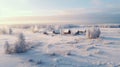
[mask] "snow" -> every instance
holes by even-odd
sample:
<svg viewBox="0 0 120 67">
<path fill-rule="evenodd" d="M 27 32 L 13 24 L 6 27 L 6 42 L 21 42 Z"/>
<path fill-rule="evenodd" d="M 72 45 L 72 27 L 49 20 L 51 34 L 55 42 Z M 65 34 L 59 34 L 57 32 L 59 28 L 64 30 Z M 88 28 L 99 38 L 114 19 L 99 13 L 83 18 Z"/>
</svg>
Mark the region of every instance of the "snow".
<svg viewBox="0 0 120 67">
<path fill-rule="evenodd" d="M 120 53 L 120 28 L 101 28 L 101 33 L 100 38 L 94 39 L 88 39 L 84 36 L 86 35 L 79 35 L 75 36 L 71 34 L 69 35 L 63 35 L 59 34 L 52 36 L 54 35 L 46 35 L 42 33 L 32 33 L 32 31 L 28 29 L 24 29 L 12 28 L 13 32 L 14 33 L 10 35 L 8 34 L 1 34 L 0 37 L 0 67 L 119 67 L 120 65 L 120 57 L 119 59 Z M 23 33 L 25 36 L 26 42 L 31 42 L 33 46 L 34 47 L 24 53 L 16 54 L 5 54 L 4 51 L 4 44 L 7 40 L 10 43 L 15 43 L 17 39 L 17 37 L 19 33 Z M 79 31 L 81 29 L 80 27 Z M 74 30 L 76 29 L 71 29 Z"/>
</svg>

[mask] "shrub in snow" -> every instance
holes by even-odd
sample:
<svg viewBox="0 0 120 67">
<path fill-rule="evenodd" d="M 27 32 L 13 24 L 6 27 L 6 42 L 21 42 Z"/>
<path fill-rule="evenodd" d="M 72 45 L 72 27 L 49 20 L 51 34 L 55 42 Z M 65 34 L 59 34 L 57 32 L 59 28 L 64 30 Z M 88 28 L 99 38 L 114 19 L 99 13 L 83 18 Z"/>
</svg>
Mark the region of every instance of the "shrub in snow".
<svg viewBox="0 0 120 67">
<path fill-rule="evenodd" d="M 79 30 L 75 32 L 74 35 L 83 35 L 87 32 L 84 30 L 84 31 Z"/>
<path fill-rule="evenodd" d="M 86 30 L 82 31 L 79 31 L 81 35 L 82 34 L 86 33 Z"/>
<path fill-rule="evenodd" d="M 65 54 L 68 56 L 72 55 L 72 54 L 70 51 Z"/>
<path fill-rule="evenodd" d="M 54 30 L 53 33 L 56 34 L 60 34 L 60 31 L 58 30 Z"/>
<path fill-rule="evenodd" d="M 72 33 L 71 30 L 66 30 L 68 31 L 64 31 L 63 34 L 71 34 Z"/>
<path fill-rule="evenodd" d="M 80 31 L 77 31 L 77 33 L 76 31 L 74 35 L 79 35 L 80 33 Z"/>
<path fill-rule="evenodd" d="M 28 62 L 34 62 L 34 60 L 33 59 L 29 59 Z"/>
<path fill-rule="evenodd" d="M 50 53 L 47 54 L 51 56 L 55 56 L 58 55 L 54 52 Z"/>
<path fill-rule="evenodd" d="M 44 61 L 40 60 L 35 63 L 37 64 L 43 64 L 43 62 Z"/>
<path fill-rule="evenodd" d="M 43 34 L 48 35 L 48 33 L 47 32 L 43 32 Z"/>
<path fill-rule="evenodd" d="M 99 38 L 99 37 L 101 33 L 100 29 L 98 27 L 94 27 L 92 28 L 88 28 L 90 29 L 86 30 L 86 37 L 90 39 L 94 39 Z"/>
</svg>

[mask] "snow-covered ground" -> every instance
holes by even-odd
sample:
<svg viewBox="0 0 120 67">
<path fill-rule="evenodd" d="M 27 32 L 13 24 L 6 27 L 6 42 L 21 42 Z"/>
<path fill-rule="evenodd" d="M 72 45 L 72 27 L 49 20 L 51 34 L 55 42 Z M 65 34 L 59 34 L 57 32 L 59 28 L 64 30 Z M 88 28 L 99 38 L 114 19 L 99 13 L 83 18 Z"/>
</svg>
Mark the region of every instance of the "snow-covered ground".
<svg viewBox="0 0 120 67">
<path fill-rule="evenodd" d="M 13 33 L 12 35 L 2 34 L 0 36 L 0 67 L 120 67 L 120 28 L 101 28 L 101 34 L 100 38 L 96 39 L 88 39 L 84 36 L 86 35 L 76 35 L 78 36 L 70 35 L 58 35 L 60 34 L 54 35 L 47 35 L 40 33 L 34 33 L 30 31 L 32 30 L 26 29 L 13 29 Z M 14 43 L 17 39 L 17 34 L 22 32 L 25 36 L 27 42 L 31 42 L 34 44 L 32 49 L 31 49 L 24 53 L 16 54 L 5 54 L 4 51 L 4 42 L 7 41 L 10 43 Z"/>
</svg>

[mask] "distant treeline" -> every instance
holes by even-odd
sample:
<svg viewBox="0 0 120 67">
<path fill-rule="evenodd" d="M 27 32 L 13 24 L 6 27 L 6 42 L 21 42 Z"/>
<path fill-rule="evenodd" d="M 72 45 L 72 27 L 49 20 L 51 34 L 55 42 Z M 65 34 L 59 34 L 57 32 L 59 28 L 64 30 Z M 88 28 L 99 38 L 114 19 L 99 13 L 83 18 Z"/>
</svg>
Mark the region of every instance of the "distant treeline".
<svg viewBox="0 0 120 67">
<path fill-rule="evenodd" d="M 17 25 L 10 25 L 10 27 L 15 28 L 24 28 L 25 29 L 30 28 L 34 26 L 37 26 L 39 28 L 52 28 L 56 27 L 63 28 L 79 28 L 90 27 L 94 27 L 107 28 L 120 28 L 120 24 L 100 24 L 96 25 L 98 24 L 94 25 L 85 25 L 79 24 L 81 25 L 75 24 L 52 24 L 54 25 L 50 24 L 43 24 L 45 25 L 41 24 L 19 24 Z"/>
</svg>

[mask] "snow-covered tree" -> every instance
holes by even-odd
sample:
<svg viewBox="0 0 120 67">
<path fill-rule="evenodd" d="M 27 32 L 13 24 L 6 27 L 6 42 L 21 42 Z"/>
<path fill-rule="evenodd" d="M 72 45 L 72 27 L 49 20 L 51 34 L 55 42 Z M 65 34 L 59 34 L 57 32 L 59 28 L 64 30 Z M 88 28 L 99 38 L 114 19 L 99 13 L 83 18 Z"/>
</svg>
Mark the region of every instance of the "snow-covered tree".
<svg viewBox="0 0 120 67">
<path fill-rule="evenodd" d="M 23 34 L 21 34 L 23 33 L 19 34 L 18 39 L 15 43 L 10 45 L 8 42 L 9 41 L 6 41 L 4 46 L 5 50 L 6 55 L 7 54 L 18 53 L 22 53 L 27 51 L 30 47 L 28 49 L 28 46 L 26 42 L 25 43 L 25 38 Z"/>
<path fill-rule="evenodd" d="M 33 30 L 34 33 L 39 32 L 39 30 L 37 26 L 35 26 L 34 25 Z"/>
<path fill-rule="evenodd" d="M 93 28 L 88 28 L 90 29 L 86 30 L 86 37 L 90 39 L 94 39 L 99 38 L 99 37 L 101 33 L 100 28 L 98 27 L 91 27 Z"/>
<path fill-rule="evenodd" d="M 6 28 L 5 30 L 4 28 L 0 30 L 0 33 L 3 34 L 7 34 Z"/>
<path fill-rule="evenodd" d="M 12 29 L 8 27 L 4 27 L 0 29 L 0 33 L 3 34 L 12 34 Z"/>
<path fill-rule="evenodd" d="M 10 49 L 10 45 L 9 45 L 8 41 L 6 41 L 4 47 L 6 55 L 7 54 L 11 53 Z"/>
<path fill-rule="evenodd" d="M 15 52 L 17 53 L 21 53 L 26 51 L 26 46 L 27 48 L 24 35 L 22 33 L 18 36 L 18 40 L 15 44 Z"/>
<path fill-rule="evenodd" d="M 11 28 L 9 28 L 8 33 L 11 34 L 13 33 L 11 32 L 13 32 Z"/>
</svg>

